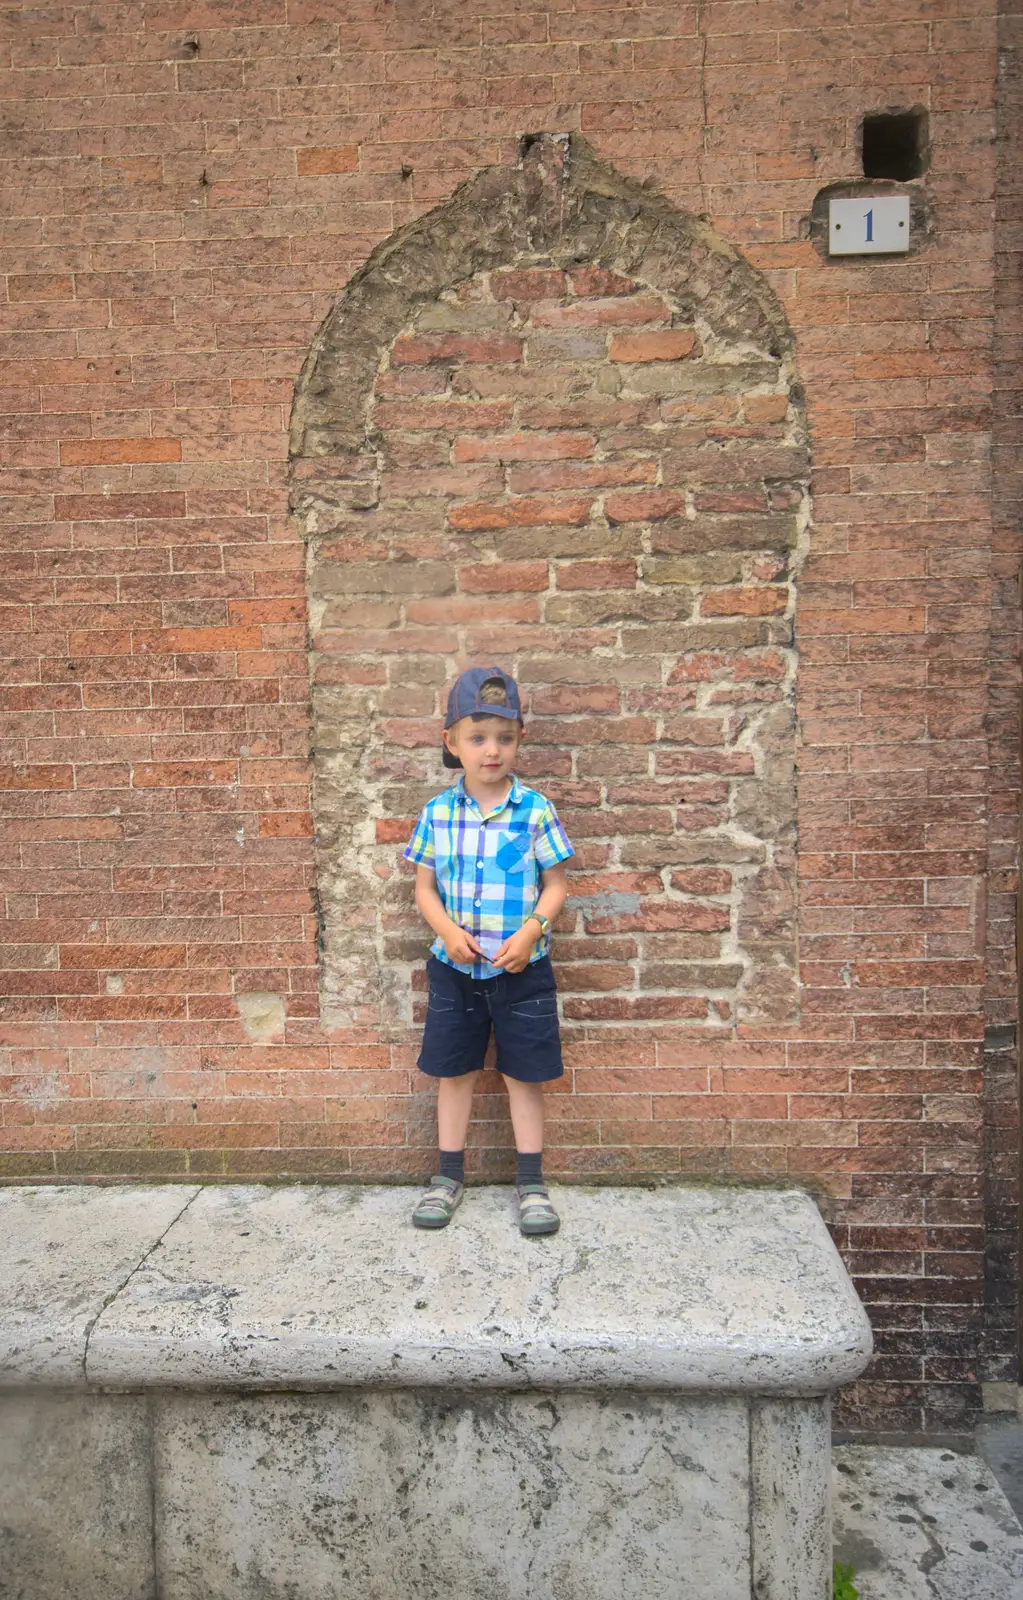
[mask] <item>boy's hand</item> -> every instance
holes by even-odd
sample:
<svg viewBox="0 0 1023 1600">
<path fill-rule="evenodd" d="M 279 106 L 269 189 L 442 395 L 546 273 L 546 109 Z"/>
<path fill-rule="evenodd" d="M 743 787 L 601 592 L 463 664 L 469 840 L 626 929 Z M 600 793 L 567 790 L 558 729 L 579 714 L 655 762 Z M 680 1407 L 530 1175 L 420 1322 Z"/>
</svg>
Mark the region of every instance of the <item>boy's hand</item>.
<svg viewBox="0 0 1023 1600">
<path fill-rule="evenodd" d="M 471 964 L 483 957 L 483 953 L 475 938 L 465 930 L 456 926 L 449 935 L 443 936 L 446 953 L 451 961 L 462 965 Z"/>
<path fill-rule="evenodd" d="M 522 971 L 529 962 L 534 946 L 540 936 L 539 926 L 535 922 L 529 921 L 506 940 L 492 959 L 492 965 L 499 967 L 508 972 L 515 973 Z"/>
</svg>

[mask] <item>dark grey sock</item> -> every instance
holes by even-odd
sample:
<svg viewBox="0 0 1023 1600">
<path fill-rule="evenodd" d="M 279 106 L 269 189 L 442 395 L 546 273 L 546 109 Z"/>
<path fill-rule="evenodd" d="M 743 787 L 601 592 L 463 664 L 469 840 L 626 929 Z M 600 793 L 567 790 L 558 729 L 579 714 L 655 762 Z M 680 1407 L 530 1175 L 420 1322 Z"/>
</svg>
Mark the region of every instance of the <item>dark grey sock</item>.
<svg viewBox="0 0 1023 1600">
<path fill-rule="evenodd" d="M 542 1152 L 530 1153 L 517 1152 L 517 1172 L 516 1183 L 521 1184 L 529 1182 L 543 1182 L 542 1165 Z"/>
<path fill-rule="evenodd" d="M 439 1174 L 464 1185 L 465 1175 L 464 1167 L 465 1159 L 464 1150 L 452 1151 L 439 1150 Z"/>
</svg>

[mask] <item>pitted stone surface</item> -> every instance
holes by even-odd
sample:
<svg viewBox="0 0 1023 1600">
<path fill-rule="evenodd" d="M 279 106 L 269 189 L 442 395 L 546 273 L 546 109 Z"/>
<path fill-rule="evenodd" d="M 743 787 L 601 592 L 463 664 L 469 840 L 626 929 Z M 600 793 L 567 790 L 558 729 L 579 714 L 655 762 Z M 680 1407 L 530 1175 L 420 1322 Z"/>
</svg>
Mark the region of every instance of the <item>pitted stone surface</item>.
<svg viewBox="0 0 1023 1600">
<path fill-rule="evenodd" d="M 819 1600 L 831 1590 L 831 1521 L 827 1467 L 830 1457 L 830 1401 L 826 1398 L 794 1404 L 788 1399 L 760 1398 L 751 1406 L 750 1471 L 751 1542 L 753 1553 L 752 1595 L 758 1600 Z"/>
<path fill-rule="evenodd" d="M 516 1231 L 513 1196 L 507 1189 L 471 1189 L 453 1223 L 440 1234 L 421 1234 L 408 1220 L 417 1191 L 400 1188 L 269 1188 L 207 1187 L 98 1320 L 89 1347 L 88 1378 L 99 1384 L 334 1388 L 346 1386 L 621 1387 L 772 1393 L 822 1393 L 860 1373 L 870 1353 L 870 1328 L 817 1209 L 804 1193 L 700 1189 L 559 1191 L 563 1230 L 552 1240 L 526 1241 Z"/>
<path fill-rule="evenodd" d="M 0 1385 L 35 1384 L 78 1384 L 84 1381 L 86 1347 L 90 1329 L 106 1303 L 111 1301 L 167 1229 L 198 1192 L 198 1187 L 14 1187 L 0 1190 Z"/>
<path fill-rule="evenodd" d="M 833 1483 L 835 1553 L 838 1560 L 852 1567 L 860 1600 L 1017 1600 L 1023 1593 L 1023 1530 L 989 1468 L 980 1458 L 941 1450 L 846 1446 L 835 1451 Z"/>
</svg>

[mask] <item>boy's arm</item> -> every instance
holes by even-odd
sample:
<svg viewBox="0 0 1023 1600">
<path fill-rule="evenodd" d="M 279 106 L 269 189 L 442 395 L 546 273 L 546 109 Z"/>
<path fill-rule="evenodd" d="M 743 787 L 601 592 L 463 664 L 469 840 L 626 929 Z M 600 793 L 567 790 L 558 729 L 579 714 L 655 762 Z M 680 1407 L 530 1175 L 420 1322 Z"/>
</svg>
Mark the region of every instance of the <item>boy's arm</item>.
<svg viewBox="0 0 1023 1600">
<path fill-rule="evenodd" d="M 464 965 L 471 964 L 484 955 L 474 937 L 455 923 L 446 910 L 436 885 L 436 874 L 432 867 L 420 864 L 416 871 L 415 898 L 418 909 L 433 931 L 444 942 L 446 953 L 451 961 Z"/>
<path fill-rule="evenodd" d="M 507 939 L 492 959 L 492 964 L 510 972 L 518 972 L 524 969 L 531 957 L 533 948 L 541 934 L 540 926 L 531 914 L 523 926 Z M 563 907 L 568 894 L 568 879 L 565 862 L 560 862 L 540 871 L 541 893 L 534 911 L 553 923 Z"/>
<path fill-rule="evenodd" d="M 540 876 L 542 891 L 535 910 L 553 924 L 562 909 L 568 896 L 569 887 L 566 862 L 561 862 L 542 870 Z"/>
</svg>

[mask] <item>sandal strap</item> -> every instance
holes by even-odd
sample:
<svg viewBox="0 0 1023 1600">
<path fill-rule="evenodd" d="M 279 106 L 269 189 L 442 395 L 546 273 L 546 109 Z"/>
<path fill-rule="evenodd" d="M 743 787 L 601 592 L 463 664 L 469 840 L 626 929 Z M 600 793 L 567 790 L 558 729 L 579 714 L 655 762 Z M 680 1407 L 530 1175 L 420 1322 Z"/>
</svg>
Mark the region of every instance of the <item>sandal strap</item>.
<svg viewBox="0 0 1023 1600">
<path fill-rule="evenodd" d="M 453 1180 L 441 1179 L 434 1179 L 430 1188 L 424 1192 L 416 1208 L 421 1211 L 425 1208 L 441 1211 L 446 1211 L 450 1209 L 457 1196 L 460 1187 Z"/>
</svg>

